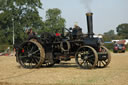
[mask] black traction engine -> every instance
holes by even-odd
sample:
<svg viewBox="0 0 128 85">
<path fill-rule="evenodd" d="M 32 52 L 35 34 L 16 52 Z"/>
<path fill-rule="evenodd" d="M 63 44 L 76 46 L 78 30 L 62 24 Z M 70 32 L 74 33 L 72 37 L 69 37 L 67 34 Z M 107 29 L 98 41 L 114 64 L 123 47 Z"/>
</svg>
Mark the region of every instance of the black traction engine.
<svg viewBox="0 0 128 85">
<path fill-rule="evenodd" d="M 62 61 L 68 61 L 72 59 L 70 58 L 75 58 L 75 61 L 76 63 L 80 68 L 89 69 L 97 67 L 98 68 L 103 68 L 107 66 L 110 63 L 111 57 L 110 53 L 107 48 L 103 46 L 103 41 L 102 43 L 101 39 L 93 37 L 94 36 L 93 29 L 92 13 L 88 13 L 86 14 L 87 18 L 88 32 L 87 34 L 83 34 L 81 28 L 77 26 L 76 27 L 72 29 L 73 28 L 68 29 L 64 28 L 62 34 L 56 33 L 57 34 L 43 33 L 39 36 L 41 37 L 33 37 L 30 39 L 22 43 L 19 47 L 16 52 L 16 59 L 17 61 L 22 67 L 27 68 L 37 68 L 41 66 L 51 67 L 52 66 L 55 64 L 59 64 Z M 67 30 L 66 34 L 65 32 L 64 34 L 64 30 Z"/>
</svg>

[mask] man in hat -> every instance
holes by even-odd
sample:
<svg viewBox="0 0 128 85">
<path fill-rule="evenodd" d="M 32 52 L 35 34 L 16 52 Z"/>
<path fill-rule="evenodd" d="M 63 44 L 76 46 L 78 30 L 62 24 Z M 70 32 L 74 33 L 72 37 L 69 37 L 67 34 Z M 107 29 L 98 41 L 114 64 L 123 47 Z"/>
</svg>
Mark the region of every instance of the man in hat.
<svg viewBox="0 0 128 85">
<path fill-rule="evenodd" d="M 73 39 L 79 38 L 82 34 L 82 30 L 78 25 L 76 22 L 72 31 Z"/>
</svg>

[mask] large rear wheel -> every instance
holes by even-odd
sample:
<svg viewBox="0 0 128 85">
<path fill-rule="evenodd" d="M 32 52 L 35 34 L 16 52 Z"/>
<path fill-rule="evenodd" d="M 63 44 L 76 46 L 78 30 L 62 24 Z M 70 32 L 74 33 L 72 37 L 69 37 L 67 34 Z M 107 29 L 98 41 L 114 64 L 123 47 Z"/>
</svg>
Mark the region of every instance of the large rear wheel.
<svg viewBox="0 0 128 85">
<path fill-rule="evenodd" d="M 93 48 L 89 46 L 83 46 L 79 48 L 75 55 L 75 60 L 77 64 L 80 68 L 89 69 L 94 68 L 97 63 L 98 59 L 98 57 L 97 53 L 94 48 Z"/>
<path fill-rule="evenodd" d="M 31 40 L 29 41 L 28 41 L 22 44 L 20 49 L 18 53 L 18 60 L 21 66 L 25 68 L 30 68 L 28 69 L 32 68 L 36 68 L 41 66 L 44 61 L 45 55 L 44 48 L 40 45 L 41 44 L 36 41 L 32 40 Z"/>
</svg>

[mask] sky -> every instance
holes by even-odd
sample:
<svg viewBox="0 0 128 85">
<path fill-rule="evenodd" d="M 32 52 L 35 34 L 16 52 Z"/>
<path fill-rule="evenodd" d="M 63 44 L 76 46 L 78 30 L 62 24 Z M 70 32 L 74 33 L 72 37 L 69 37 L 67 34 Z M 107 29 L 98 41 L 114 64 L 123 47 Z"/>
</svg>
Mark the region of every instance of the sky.
<svg viewBox="0 0 128 85">
<path fill-rule="evenodd" d="M 87 33 L 87 25 L 86 18 L 85 14 L 89 11 L 91 11 L 93 14 L 93 29 L 95 34 L 103 34 L 104 32 L 108 32 L 110 30 L 115 30 L 116 33 L 116 27 L 120 24 L 124 23 L 128 23 L 128 0 L 41 0 L 41 1 L 43 4 L 43 9 L 39 10 L 40 15 L 45 21 L 45 15 L 46 11 L 50 8 L 50 9 L 55 8 L 59 8 L 62 12 L 61 16 L 66 19 L 66 28 L 69 28 L 74 26 L 74 25 L 76 21 L 81 28 L 82 28 L 84 33 Z M 87 9 L 90 8 L 90 10 Z M 88 2 L 89 1 L 91 2 Z M 87 6 L 88 5 L 90 6 Z"/>
</svg>

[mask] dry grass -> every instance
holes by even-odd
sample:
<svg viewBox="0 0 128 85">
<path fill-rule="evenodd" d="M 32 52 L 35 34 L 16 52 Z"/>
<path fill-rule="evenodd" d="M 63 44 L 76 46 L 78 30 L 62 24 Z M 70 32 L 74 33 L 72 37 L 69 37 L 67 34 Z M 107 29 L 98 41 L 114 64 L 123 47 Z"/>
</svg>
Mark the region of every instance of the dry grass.
<svg viewBox="0 0 128 85">
<path fill-rule="evenodd" d="M 112 52 L 112 60 L 110 64 L 107 68 L 100 69 L 96 69 L 88 70 L 79 69 L 75 63 L 74 59 L 72 59 L 72 61 L 67 62 L 63 62 L 60 64 L 50 68 L 42 68 L 44 67 L 37 69 L 25 69 L 20 67 L 18 63 L 16 63 L 15 58 L 15 57 L 4 56 L 0 56 L 0 85 L 70 85 L 68 84 L 75 85 L 128 85 L 128 53 L 121 53 L 113 54 Z"/>
</svg>

